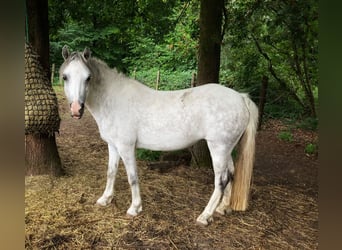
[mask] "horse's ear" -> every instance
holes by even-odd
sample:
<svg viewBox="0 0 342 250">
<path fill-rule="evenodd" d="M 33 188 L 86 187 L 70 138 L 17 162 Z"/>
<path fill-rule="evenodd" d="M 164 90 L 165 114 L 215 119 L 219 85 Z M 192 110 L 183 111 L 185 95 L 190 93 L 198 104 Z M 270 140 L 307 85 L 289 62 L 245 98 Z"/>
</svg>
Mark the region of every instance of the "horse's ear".
<svg viewBox="0 0 342 250">
<path fill-rule="evenodd" d="M 90 58 L 91 54 L 91 52 L 89 48 L 85 48 L 83 52 L 83 57 L 87 60 Z"/>
<path fill-rule="evenodd" d="M 65 61 L 66 59 L 67 61 L 67 57 L 68 58 L 70 53 L 69 52 L 69 47 L 66 45 L 64 45 L 62 49 L 62 55 Z"/>
</svg>

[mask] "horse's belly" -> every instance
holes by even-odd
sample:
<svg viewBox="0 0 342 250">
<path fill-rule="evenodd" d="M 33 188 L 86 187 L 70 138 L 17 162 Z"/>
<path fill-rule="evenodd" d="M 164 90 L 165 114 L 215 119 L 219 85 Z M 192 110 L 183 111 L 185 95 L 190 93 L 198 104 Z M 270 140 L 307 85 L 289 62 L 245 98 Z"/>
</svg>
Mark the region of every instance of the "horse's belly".
<svg viewBox="0 0 342 250">
<path fill-rule="evenodd" d="M 139 148 L 143 148 L 152 150 L 163 151 L 170 151 L 177 150 L 189 147 L 190 146 L 197 142 L 200 138 L 196 136 L 187 136 L 177 135 L 175 134 L 171 135 L 164 134 L 159 136 L 151 134 L 149 135 L 145 135 L 137 139 L 137 147 Z"/>
</svg>

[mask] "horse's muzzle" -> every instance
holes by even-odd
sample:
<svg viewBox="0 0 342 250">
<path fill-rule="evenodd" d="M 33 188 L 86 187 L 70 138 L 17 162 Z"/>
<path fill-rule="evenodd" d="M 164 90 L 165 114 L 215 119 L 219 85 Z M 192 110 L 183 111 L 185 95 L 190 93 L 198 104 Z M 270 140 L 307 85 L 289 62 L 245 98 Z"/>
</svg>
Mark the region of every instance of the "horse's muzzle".
<svg viewBox="0 0 342 250">
<path fill-rule="evenodd" d="M 77 101 L 75 101 L 70 104 L 71 116 L 76 119 L 80 119 L 82 116 L 84 112 L 84 103 L 81 103 L 81 104 Z"/>
</svg>

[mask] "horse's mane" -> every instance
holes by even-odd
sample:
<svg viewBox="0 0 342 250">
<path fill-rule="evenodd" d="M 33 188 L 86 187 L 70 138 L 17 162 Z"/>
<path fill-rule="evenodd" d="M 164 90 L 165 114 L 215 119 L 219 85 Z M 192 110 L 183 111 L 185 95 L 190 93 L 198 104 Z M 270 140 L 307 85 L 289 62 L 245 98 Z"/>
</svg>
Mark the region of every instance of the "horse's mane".
<svg viewBox="0 0 342 250">
<path fill-rule="evenodd" d="M 120 72 L 115 68 L 111 68 L 103 61 L 95 57 L 90 57 L 87 61 L 84 57 L 82 52 L 72 52 L 65 62 L 62 65 L 60 69 L 60 75 L 66 65 L 68 65 L 71 61 L 75 60 L 79 60 L 83 62 L 92 72 L 93 77 L 98 78 L 99 81 L 102 74 L 103 76 L 105 72 L 110 72 L 111 75 L 115 77 L 124 78 L 128 78 L 127 76 Z M 60 76 L 60 80 L 62 78 L 61 74 Z"/>
<path fill-rule="evenodd" d="M 93 77 L 95 77 L 99 79 L 101 77 L 109 77 L 112 79 L 128 79 L 133 80 L 131 79 L 123 73 L 118 71 L 117 68 L 114 67 L 114 68 L 109 67 L 105 62 L 95 57 L 90 57 L 86 62 L 86 64 L 91 71 L 92 71 Z"/>
</svg>

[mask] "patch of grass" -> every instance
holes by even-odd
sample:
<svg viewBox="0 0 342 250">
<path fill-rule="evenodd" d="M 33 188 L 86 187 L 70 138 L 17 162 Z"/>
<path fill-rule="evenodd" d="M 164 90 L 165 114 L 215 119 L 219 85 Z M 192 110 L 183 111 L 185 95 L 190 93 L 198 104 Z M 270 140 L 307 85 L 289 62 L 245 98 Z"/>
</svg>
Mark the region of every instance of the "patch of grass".
<svg viewBox="0 0 342 250">
<path fill-rule="evenodd" d="M 158 161 L 160 159 L 161 153 L 160 151 L 154 151 L 143 149 L 137 149 L 136 151 L 136 155 L 138 160 L 151 161 Z"/>
<path fill-rule="evenodd" d="M 59 93 L 60 93 L 64 94 L 64 90 L 62 85 L 52 85 L 53 88 L 56 94 Z"/>
<path fill-rule="evenodd" d="M 305 152 L 306 153 L 310 155 L 312 155 L 316 153 L 317 151 L 317 145 L 312 143 L 308 143 L 310 144 L 307 144 L 304 150 Z"/>
<path fill-rule="evenodd" d="M 318 120 L 317 118 L 309 117 L 307 118 L 306 118 L 299 122 L 299 124 L 297 126 L 302 129 L 316 131 L 318 128 Z"/>
<path fill-rule="evenodd" d="M 278 134 L 278 138 L 284 141 L 291 142 L 293 141 L 293 136 L 291 132 L 289 131 L 283 131 Z"/>
</svg>

